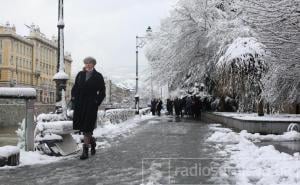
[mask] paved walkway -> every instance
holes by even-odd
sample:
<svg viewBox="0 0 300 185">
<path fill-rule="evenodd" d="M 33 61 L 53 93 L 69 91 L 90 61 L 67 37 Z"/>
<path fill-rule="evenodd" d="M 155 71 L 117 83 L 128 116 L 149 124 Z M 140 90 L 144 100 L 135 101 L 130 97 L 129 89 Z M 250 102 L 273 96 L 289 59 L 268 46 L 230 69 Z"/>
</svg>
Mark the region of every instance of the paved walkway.
<svg viewBox="0 0 300 185">
<path fill-rule="evenodd" d="M 219 159 L 213 144 L 206 143 L 205 140 L 211 132 L 208 128 L 207 124 L 197 121 L 182 119 L 184 120 L 175 119 L 172 117 L 157 117 L 141 123 L 130 136 L 121 139 L 110 147 L 102 150 L 98 150 L 96 155 L 85 161 L 79 161 L 78 156 L 62 161 L 46 165 L 42 165 L 28 166 L 9 170 L 1 171 L 0 176 L 0 184 L 11 185 L 9 184 L 20 185 L 47 184 L 56 185 L 60 184 L 97 185 L 130 185 L 153 184 L 222 184 L 231 183 L 222 179 L 217 175 L 211 171 L 212 167 L 219 167 L 225 159 Z"/>
</svg>

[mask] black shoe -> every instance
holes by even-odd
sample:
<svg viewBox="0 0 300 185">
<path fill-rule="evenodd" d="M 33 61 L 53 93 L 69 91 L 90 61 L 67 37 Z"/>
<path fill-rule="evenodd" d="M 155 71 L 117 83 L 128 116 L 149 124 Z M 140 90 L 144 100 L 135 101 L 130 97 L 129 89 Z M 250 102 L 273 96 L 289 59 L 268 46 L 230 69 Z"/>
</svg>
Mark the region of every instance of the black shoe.
<svg viewBox="0 0 300 185">
<path fill-rule="evenodd" d="M 83 151 L 81 156 L 80 157 L 81 160 L 84 160 L 88 158 L 88 145 L 87 144 L 83 144 Z"/>
<path fill-rule="evenodd" d="M 95 155 L 96 153 L 96 138 L 92 137 L 91 140 L 91 155 Z"/>
</svg>

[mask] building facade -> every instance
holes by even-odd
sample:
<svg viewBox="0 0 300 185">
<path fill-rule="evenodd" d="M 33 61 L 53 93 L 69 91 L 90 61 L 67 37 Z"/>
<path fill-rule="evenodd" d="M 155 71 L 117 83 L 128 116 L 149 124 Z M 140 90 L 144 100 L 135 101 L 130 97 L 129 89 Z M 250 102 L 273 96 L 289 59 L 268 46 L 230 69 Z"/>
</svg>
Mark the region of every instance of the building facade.
<svg viewBox="0 0 300 185">
<path fill-rule="evenodd" d="M 43 33 L 40 32 L 39 28 L 34 25 L 30 26 L 30 34 L 26 38 L 16 34 L 16 28 L 8 24 L 4 26 L 0 26 L 0 86 L 13 87 L 34 87 L 37 91 L 37 102 L 46 103 L 50 104 L 55 103 L 56 92 L 55 83 L 52 79 L 57 70 L 57 63 L 58 59 L 57 54 L 58 47 L 57 46 L 57 39 L 53 38 L 51 40 L 46 38 Z M 71 69 L 72 59 L 70 54 L 66 53 L 65 58 L 65 71 L 71 78 Z M 69 80 L 67 84 L 66 94 L 66 98 L 70 100 L 70 91 L 73 84 L 72 80 Z"/>
</svg>

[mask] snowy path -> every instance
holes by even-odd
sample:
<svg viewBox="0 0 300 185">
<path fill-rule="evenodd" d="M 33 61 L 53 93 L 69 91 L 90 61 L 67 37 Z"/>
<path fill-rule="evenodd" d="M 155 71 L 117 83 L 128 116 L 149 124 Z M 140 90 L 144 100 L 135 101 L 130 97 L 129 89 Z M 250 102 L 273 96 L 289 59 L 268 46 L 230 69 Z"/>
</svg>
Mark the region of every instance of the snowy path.
<svg viewBox="0 0 300 185">
<path fill-rule="evenodd" d="M 80 161 L 76 155 L 76 159 L 71 158 L 51 164 L 43 165 L 26 166 L 13 169 L 1 170 L 0 175 L 0 184 L 6 185 L 13 184 L 17 185 L 48 184 L 87 184 L 91 185 L 95 184 L 100 185 L 130 185 L 153 184 L 225 184 L 224 179 L 211 179 L 212 175 L 197 175 L 192 173 L 192 171 L 185 171 L 190 174 L 183 173 L 185 169 L 193 169 L 195 170 L 206 167 L 217 167 L 223 164 L 229 156 L 219 155 L 214 144 L 205 142 L 207 138 L 212 132 L 207 125 L 200 122 L 185 120 L 176 120 L 171 117 L 163 117 L 142 121 L 132 134 L 132 135 L 124 138 L 120 138 L 116 143 L 107 148 L 98 150 L 96 155 L 85 161 Z M 222 157 L 224 159 L 216 159 Z M 198 167 L 197 169 L 192 167 Z"/>
</svg>

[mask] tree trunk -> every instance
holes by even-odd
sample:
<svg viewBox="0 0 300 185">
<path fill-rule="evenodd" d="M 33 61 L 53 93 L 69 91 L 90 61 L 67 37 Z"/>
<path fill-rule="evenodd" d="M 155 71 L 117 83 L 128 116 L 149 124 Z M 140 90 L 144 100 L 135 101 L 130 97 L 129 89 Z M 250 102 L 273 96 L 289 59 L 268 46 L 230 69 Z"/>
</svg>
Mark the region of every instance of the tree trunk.
<svg viewBox="0 0 300 185">
<path fill-rule="evenodd" d="M 260 99 L 258 103 L 257 112 L 258 112 L 258 116 L 264 116 L 264 112 L 263 107 L 264 109 L 263 100 L 264 99 Z"/>
</svg>

